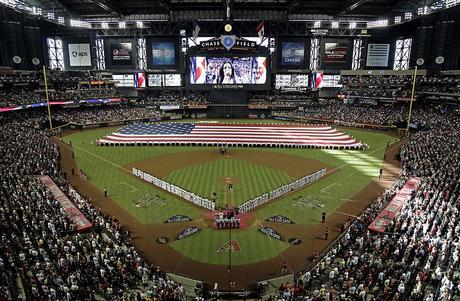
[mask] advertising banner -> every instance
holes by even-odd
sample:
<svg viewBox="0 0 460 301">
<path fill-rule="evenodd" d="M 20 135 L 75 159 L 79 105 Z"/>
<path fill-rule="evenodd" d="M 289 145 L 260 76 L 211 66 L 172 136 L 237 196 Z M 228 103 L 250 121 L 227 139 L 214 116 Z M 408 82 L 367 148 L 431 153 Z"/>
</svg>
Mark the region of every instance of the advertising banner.
<svg viewBox="0 0 460 301">
<path fill-rule="evenodd" d="M 303 65 L 305 62 L 305 43 L 303 42 L 282 42 L 281 45 L 281 65 L 284 66 L 296 66 Z"/>
<path fill-rule="evenodd" d="M 263 226 L 257 230 L 269 236 L 278 240 L 283 241 L 283 239 L 281 235 L 273 228 L 272 227 Z"/>
<path fill-rule="evenodd" d="M 201 231 L 201 228 L 193 227 L 188 227 L 182 231 L 176 238 L 176 240 L 180 240 L 185 238 L 198 232 Z"/>
<path fill-rule="evenodd" d="M 398 213 L 405 204 L 407 202 L 411 199 L 413 192 L 417 190 L 421 182 L 421 178 L 415 177 L 409 179 L 400 190 L 394 195 L 392 199 L 382 211 L 378 215 L 374 220 L 368 227 L 368 229 L 379 232 L 385 232 L 387 226 L 390 225 Z"/>
<path fill-rule="evenodd" d="M 189 217 L 184 215 L 176 215 L 172 216 L 163 222 L 166 223 L 176 223 L 181 222 L 192 221 L 192 218 Z"/>
<path fill-rule="evenodd" d="M 274 215 L 276 216 L 272 216 L 266 219 L 266 221 L 278 223 L 291 224 L 295 224 L 292 220 L 285 216 L 279 215 Z"/>
<path fill-rule="evenodd" d="M 72 67 L 91 66 L 90 44 L 68 44 L 69 54 L 69 65 Z"/>
<path fill-rule="evenodd" d="M 159 87 L 163 86 L 162 80 L 163 76 L 162 74 L 149 74 L 148 77 L 148 83 L 149 87 Z"/>
<path fill-rule="evenodd" d="M 368 46 L 366 64 L 367 67 L 388 67 L 388 63 L 390 50 L 390 44 L 368 44 Z"/>
<path fill-rule="evenodd" d="M 112 42 L 110 45 L 110 49 L 111 61 L 112 65 L 131 65 L 132 63 L 132 55 L 133 57 L 132 48 L 132 43 L 128 42 L 126 43 L 116 42 Z"/>
<path fill-rule="evenodd" d="M 41 176 L 40 179 L 45 186 L 50 190 L 54 197 L 59 203 L 63 210 L 66 216 L 71 222 L 74 226 L 77 231 L 82 232 L 91 228 L 92 226 L 91 222 L 87 219 L 84 215 L 64 193 L 54 182 L 49 176 Z"/>
<path fill-rule="evenodd" d="M 347 62 L 348 51 L 348 47 L 347 43 L 325 43 L 325 51 L 324 62 L 331 63 L 343 63 Z"/>
</svg>

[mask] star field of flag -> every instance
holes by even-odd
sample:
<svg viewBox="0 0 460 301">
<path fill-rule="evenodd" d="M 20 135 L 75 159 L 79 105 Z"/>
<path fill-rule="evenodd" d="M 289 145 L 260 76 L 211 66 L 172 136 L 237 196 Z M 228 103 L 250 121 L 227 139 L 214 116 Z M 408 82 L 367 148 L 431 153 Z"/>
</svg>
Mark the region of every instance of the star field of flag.
<svg viewBox="0 0 460 301">
<path fill-rule="evenodd" d="M 347 135 L 329 126 L 301 125 L 271 124 L 236 124 L 202 123 L 197 124 L 185 123 L 157 123 L 155 124 L 132 124 L 121 128 L 117 131 L 106 136 L 97 141 L 100 144 L 135 144 L 139 143 L 156 144 L 197 144 L 212 145 L 227 144 L 269 146 L 278 146 L 282 145 L 297 146 L 323 146 L 346 147 L 361 147 L 362 143 Z"/>
<path fill-rule="evenodd" d="M 157 124 L 132 124 L 120 129 L 117 133 L 128 135 L 182 135 L 189 134 L 195 126 L 194 124 L 178 123 L 161 123 Z"/>
</svg>

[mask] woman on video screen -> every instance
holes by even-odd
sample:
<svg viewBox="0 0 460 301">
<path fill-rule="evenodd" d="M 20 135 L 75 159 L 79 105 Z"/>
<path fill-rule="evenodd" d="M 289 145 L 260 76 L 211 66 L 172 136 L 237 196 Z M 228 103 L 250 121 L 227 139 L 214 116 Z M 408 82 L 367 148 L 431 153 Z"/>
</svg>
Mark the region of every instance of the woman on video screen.
<svg viewBox="0 0 460 301">
<path fill-rule="evenodd" d="M 217 79 L 217 83 L 220 84 L 236 84 L 235 74 L 234 70 L 234 66 L 229 62 L 225 62 L 225 63 L 221 65 L 221 67 L 219 71 L 219 76 Z"/>
</svg>

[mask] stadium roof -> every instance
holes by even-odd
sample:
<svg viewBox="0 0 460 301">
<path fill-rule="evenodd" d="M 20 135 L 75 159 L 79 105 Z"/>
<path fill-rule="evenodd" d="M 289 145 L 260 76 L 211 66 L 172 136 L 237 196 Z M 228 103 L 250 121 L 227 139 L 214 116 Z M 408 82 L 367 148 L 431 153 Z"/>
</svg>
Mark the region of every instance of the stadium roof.
<svg viewBox="0 0 460 301">
<path fill-rule="evenodd" d="M 344 19 L 373 20 L 380 18 L 402 13 L 422 7 L 430 7 L 445 0 L 128 0 L 22 0 L 27 4 L 40 7 L 46 10 L 69 15 L 84 20 L 100 20 L 106 18 L 112 19 L 143 20 L 165 20 L 180 21 L 203 20 L 221 20 L 226 18 L 228 4 L 233 19 L 250 20 L 319 20 Z"/>
</svg>

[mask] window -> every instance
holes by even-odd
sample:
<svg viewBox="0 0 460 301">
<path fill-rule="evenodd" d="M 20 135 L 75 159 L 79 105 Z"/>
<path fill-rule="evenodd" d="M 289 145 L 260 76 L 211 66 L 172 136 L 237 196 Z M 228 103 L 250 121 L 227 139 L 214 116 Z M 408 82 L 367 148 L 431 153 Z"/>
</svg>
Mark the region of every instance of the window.
<svg viewBox="0 0 460 301">
<path fill-rule="evenodd" d="M 310 69 L 313 70 L 317 70 L 319 69 L 320 53 L 320 47 L 319 38 L 312 38 L 311 41 L 310 61 Z"/>
<path fill-rule="evenodd" d="M 53 38 L 48 38 L 47 41 L 48 48 L 49 62 L 49 68 L 53 70 L 64 70 L 64 61 L 63 56 L 62 39 L 60 38 L 55 37 Z"/>
<path fill-rule="evenodd" d="M 353 46 L 353 51 L 352 66 L 352 70 L 358 70 L 361 68 L 362 54 L 362 39 L 354 39 Z"/>
<path fill-rule="evenodd" d="M 138 38 L 137 43 L 138 48 L 139 50 L 137 58 L 137 68 L 141 70 L 143 70 L 147 69 L 146 47 L 146 42 L 145 38 Z"/>
<path fill-rule="evenodd" d="M 96 66 L 98 70 L 105 70 L 105 63 L 104 44 L 104 40 L 100 38 L 99 38 L 97 39 L 96 40 Z"/>
<path fill-rule="evenodd" d="M 400 39 L 396 41 L 395 54 L 394 66 L 393 70 L 405 70 L 409 69 L 409 65 L 410 55 L 411 49 L 412 39 Z"/>
</svg>

